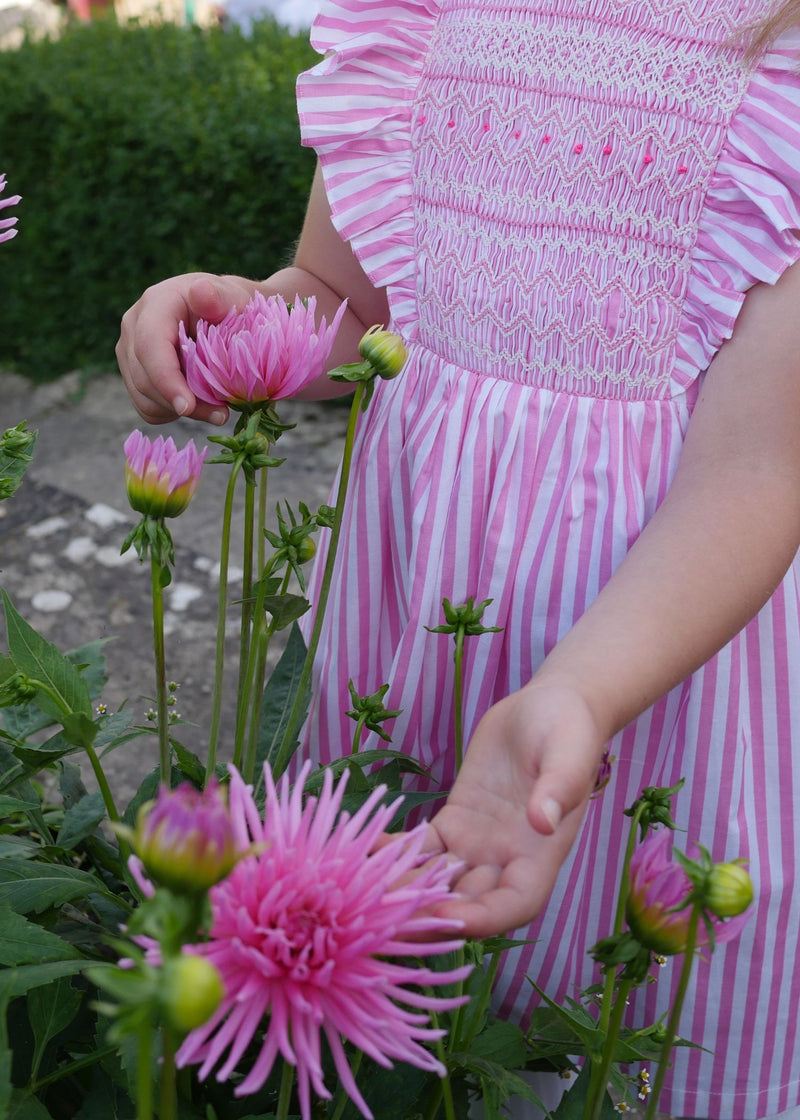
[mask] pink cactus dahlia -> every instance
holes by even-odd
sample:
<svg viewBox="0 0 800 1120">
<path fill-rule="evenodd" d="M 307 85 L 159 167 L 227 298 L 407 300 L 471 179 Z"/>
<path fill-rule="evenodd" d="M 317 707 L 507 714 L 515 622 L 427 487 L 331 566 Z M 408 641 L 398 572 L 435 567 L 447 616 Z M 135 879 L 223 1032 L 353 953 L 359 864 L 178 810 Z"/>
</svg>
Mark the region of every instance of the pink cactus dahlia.
<svg viewBox="0 0 800 1120">
<path fill-rule="evenodd" d="M 15 236 L 18 231 L 14 228 L 18 220 L 16 216 L 0 219 L 0 243 L 9 240 Z M 21 200 L 21 196 L 16 195 L 4 199 L 0 199 L 0 210 L 9 207 L 17 205 Z M 0 195 L 4 191 L 6 183 L 6 176 L 0 173 Z"/>
<path fill-rule="evenodd" d="M 312 297 L 305 303 L 298 297 L 290 308 L 279 295 L 268 298 L 258 291 L 241 312 L 231 311 L 217 326 L 201 321 L 197 324 L 196 339 L 189 338 L 182 323 L 180 329 L 180 347 L 188 386 L 197 398 L 212 405 L 247 405 L 289 397 L 323 374 L 346 304 L 339 307 L 329 327 L 324 316 L 318 329 L 315 324 L 316 300 Z"/>
<path fill-rule="evenodd" d="M 179 451 L 171 437 L 165 439 L 158 437 L 152 441 L 137 430 L 131 433 L 125 441 L 124 448 L 127 460 L 125 468 L 126 486 L 129 502 L 135 511 L 153 517 L 176 517 L 185 510 L 196 490 L 207 449 L 199 453 L 191 439 L 183 450 Z"/>
<path fill-rule="evenodd" d="M 453 932 L 453 923 L 431 916 L 429 911 L 448 896 L 453 869 L 443 859 L 429 860 L 422 851 L 424 827 L 375 847 L 394 811 L 379 802 L 384 790 L 376 790 L 353 816 L 340 812 L 347 774 L 335 786 L 328 770 L 319 798 L 302 799 L 307 766 L 291 792 L 285 776 L 277 790 L 265 767 L 267 795 L 263 822 L 259 816 L 250 788 L 232 771 L 229 805 L 239 850 L 255 844 L 255 853 L 240 860 L 227 878 L 210 890 L 212 921 L 207 942 L 193 948 L 217 966 L 225 986 L 225 999 L 207 1024 L 189 1033 L 176 1056 L 180 1066 L 199 1063 L 201 1080 L 216 1068 L 219 1081 L 229 1078 L 266 1017 L 261 1051 L 235 1094 L 248 1095 L 261 1089 L 279 1055 L 295 1067 L 303 1120 L 311 1115 L 310 1090 L 329 1100 L 322 1074 L 321 1035 L 325 1036 L 343 1088 L 367 1118 L 372 1116 L 356 1085 L 342 1044 L 345 1038 L 384 1067 L 396 1059 L 442 1075 L 445 1071 L 423 1044 L 440 1038 L 443 1032 L 429 1027 L 427 1011 L 457 1007 L 463 1000 L 431 996 L 425 989 L 462 980 L 470 968 L 439 972 L 398 962 L 397 958 L 430 956 L 460 947 L 461 941 L 420 941 L 418 936 Z"/>
</svg>

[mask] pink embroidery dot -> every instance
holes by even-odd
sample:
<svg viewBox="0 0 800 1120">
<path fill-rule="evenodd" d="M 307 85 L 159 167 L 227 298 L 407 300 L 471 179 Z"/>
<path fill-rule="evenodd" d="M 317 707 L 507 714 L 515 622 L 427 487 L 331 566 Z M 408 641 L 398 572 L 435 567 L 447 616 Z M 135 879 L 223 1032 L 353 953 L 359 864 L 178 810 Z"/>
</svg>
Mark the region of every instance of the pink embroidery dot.
<svg viewBox="0 0 800 1120">
<path fill-rule="evenodd" d="M 455 120 L 451 120 L 447 122 L 447 127 L 450 128 L 454 128 L 455 126 Z"/>
<path fill-rule="evenodd" d="M 423 115 L 419 118 L 420 123 L 425 123 L 427 118 L 425 117 L 427 116 Z"/>
<path fill-rule="evenodd" d="M 682 165 L 678 167 L 677 172 L 679 174 L 683 174 L 687 173 L 688 169 L 688 167 L 684 165 Z"/>
<path fill-rule="evenodd" d="M 579 143 L 574 146 L 574 150 L 575 154 L 579 154 L 581 153 L 583 149 L 583 145 Z"/>
<path fill-rule="evenodd" d="M 514 136 L 517 140 L 518 139 L 521 137 L 521 132 L 519 131 L 515 131 Z"/>
<path fill-rule="evenodd" d="M 543 138 L 543 142 L 548 144 L 551 140 L 551 136 L 546 134 Z"/>
<path fill-rule="evenodd" d="M 606 155 L 611 154 L 612 150 L 611 146 L 610 145 L 606 145 L 603 149 L 603 154 Z"/>
<path fill-rule="evenodd" d="M 654 157 L 648 154 L 644 156 L 643 161 L 646 164 L 652 163 Z"/>
<path fill-rule="evenodd" d="M 490 130 L 490 126 L 488 123 L 484 123 L 483 128 L 483 130 L 488 132 Z"/>
</svg>

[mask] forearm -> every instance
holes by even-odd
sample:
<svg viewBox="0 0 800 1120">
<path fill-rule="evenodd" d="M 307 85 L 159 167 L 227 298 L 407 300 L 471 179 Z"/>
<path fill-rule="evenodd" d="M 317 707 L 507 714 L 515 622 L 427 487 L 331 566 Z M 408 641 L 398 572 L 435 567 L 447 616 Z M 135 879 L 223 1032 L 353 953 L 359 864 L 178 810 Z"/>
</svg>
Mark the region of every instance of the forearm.
<svg viewBox="0 0 800 1120">
<path fill-rule="evenodd" d="M 780 582 L 800 545 L 800 330 L 796 311 L 800 298 L 800 271 L 796 266 L 772 289 L 754 289 L 747 298 L 734 339 L 723 347 L 708 373 L 690 425 L 677 473 L 665 500 L 596 601 L 546 660 L 533 682 L 537 684 L 567 680 L 580 686 L 606 739 L 709 659 L 755 615 Z"/>
</svg>

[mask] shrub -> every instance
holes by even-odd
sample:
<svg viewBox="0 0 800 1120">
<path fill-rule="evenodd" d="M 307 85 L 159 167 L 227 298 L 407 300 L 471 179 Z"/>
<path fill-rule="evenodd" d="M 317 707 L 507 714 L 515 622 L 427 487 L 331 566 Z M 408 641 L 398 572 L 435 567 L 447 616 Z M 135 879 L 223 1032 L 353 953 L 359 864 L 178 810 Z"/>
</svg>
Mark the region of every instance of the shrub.
<svg viewBox="0 0 800 1120">
<path fill-rule="evenodd" d="M 0 275 L 0 363 L 41 380 L 80 366 L 112 365 L 121 314 L 149 283 L 193 268 L 263 277 L 283 262 L 299 230 L 313 169 L 313 154 L 300 147 L 294 95 L 295 75 L 317 59 L 307 42 L 267 21 L 256 25 L 251 40 L 234 31 L 118 24 L 103 21 L 70 27 L 59 41 L 30 42 L 2 56 L 0 71 L 0 152 L 9 183 L 24 197 L 18 208 L 20 235 L 5 248 Z"/>
</svg>

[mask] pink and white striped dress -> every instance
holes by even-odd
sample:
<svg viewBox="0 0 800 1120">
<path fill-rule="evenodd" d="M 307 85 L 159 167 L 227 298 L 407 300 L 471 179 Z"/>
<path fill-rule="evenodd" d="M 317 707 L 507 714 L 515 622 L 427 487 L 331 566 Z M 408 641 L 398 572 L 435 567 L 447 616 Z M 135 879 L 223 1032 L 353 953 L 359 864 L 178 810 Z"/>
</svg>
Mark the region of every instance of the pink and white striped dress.
<svg viewBox="0 0 800 1120">
<path fill-rule="evenodd" d="M 768 10 L 767 0 L 327 0 L 313 34 L 324 60 L 298 82 L 303 141 L 319 151 L 335 223 L 375 284 L 387 287 L 394 324 L 410 347 L 409 365 L 397 380 L 380 385 L 358 436 L 350 501 L 309 729 L 323 760 L 342 753 L 352 734 L 347 679 L 365 694 L 388 682 L 387 707 L 404 710 L 391 727 L 395 744 L 422 761 L 445 790 L 452 781 L 452 638 L 425 630 L 442 622 L 441 600 L 492 599 L 484 621 L 504 630 L 467 641 L 466 733 L 493 702 L 521 686 L 604 585 L 664 496 L 676 466 L 704 370 L 733 328 L 748 287 L 773 281 L 800 256 L 800 34 L 784 36 L 754 70 L 745 66 L 731 33 Z M 625 827 L 622 811 L 645 785 L 688 781 L 676 804 L 680 824 L 718 859 L 746 856 L 757 887 L 757 911 L 743 936 L 697 967 L 681 1033 L 714 1052 L 680 1050 L 663 1107 L 676 1115 L 745 1118 L 769 1116 L 800 1106 L 800 894 L 794 887 L 800 848 L 800 767 L 791 748 L 800 741 L 800 567 L 796 564 L 760 615 L 725 650 L 614 739 L 615 775 L 603 798 L 594 803 L 545 913 L 530 932 L 538 942 L 510 955 L 496 993 L 503 1012 L 523 1021 L 533 1002 L 528 975 L 557 997 L 597 978 L 585 949 L 610 930 Z M 632 1002 L 631 1022 L 651 1021 L 666 1007 L 678 970 L 673 962 Z"/>
</svg>

